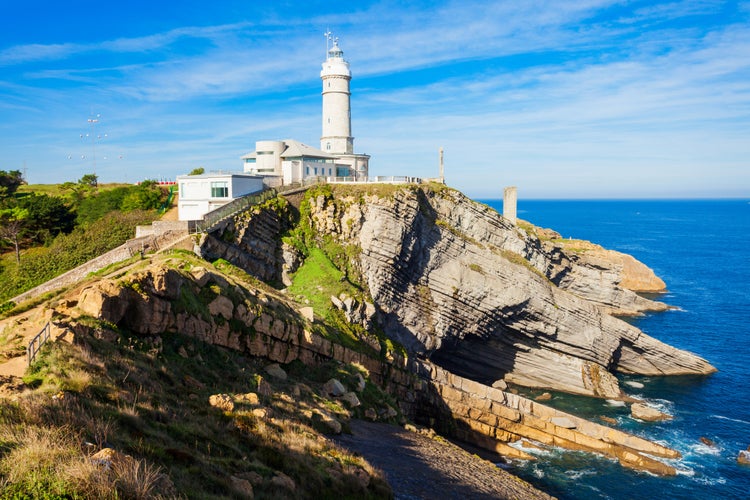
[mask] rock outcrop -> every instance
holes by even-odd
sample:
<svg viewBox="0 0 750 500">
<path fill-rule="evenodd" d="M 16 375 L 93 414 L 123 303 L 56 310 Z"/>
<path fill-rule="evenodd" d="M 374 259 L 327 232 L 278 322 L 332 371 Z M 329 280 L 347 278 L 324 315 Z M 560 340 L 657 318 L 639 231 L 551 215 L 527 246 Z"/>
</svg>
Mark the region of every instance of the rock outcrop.
<svg viewBox="0 0 750 500">
<path fill-rule="evenodd" d="M 379 358 L 333 343 L 313 332 L 292 305 L 282 296 L 265 292 L 204 268 L 193 267 L 191 272 L 161 264 L 128 274 L 119 281 L 101 279 L 80 292 L 76 310 L 72 300 L 67 306 L 68 321 L 62 311 L 57 312 L 58 321 L 75 322 L 75 314 L 85 314 L 146 337 L 158 335 L 152 324 L 163 325 L 165 331 L 176 331 L 216 345 L 238 350 L 279 363 L 290 363 L 296 359 L 310 366 L 326 359 L 358 364 L 365 368 L 373 382 L 385 386 L 397 399 L 402 412 L 418 422 L 437 426 L 446 434 L 511 458 L 532 459 L 531 455 L 508 443 L 532 440 L 539 447 L 554 446 L 597 453 L 616 459 L 625 466 L 662 475 L 674 475 L 674 469 L 658 458 L 675 458 L 680 455 L 670 448 L 554 409 L 537 402 L 457 375 L 428 361 L 393 353 Z M 259 375 L 257 392 L 233 396 L 226 394 L 212 394 L 207 402 L 219 411 L 233 411 L 235 404 L 258 405 L 260 396 L 269 397 L 274 393 L 268 382 Z M 324 392 L 353 408 L 361 405 L 359 398 L 338 380 L 332 378 L 323 388 Z M 342 432 L 342 424 L 322 408 L 313 412 L 312 419 L 333 434 Z M 363 413 L 369 420 L 389 420 L 399 415 L 394 408 L 386 405 L 382 408 L 367 408 Z M 252 414 L 257 418 L 269 418 L 269 409 L 253 407 Z M 356 391 L 365 390 L 365 379 L 355 379 Z M 266 370 L 272 377 L 278 367 L 267 365 Z M 199 298 L 208 303 L 201 308 Z M 172 293 L 163 288 L 168 282 Z M 223 307 L 209 308 L 219 302 Z M 137 313 L 138 321 L 131 319 Z"/>
<path fill-rule="evenodd" d="M 646 299 L 621 286 L 624 265 L 618 260 L 572 252 L 563 245 L 543 241 L 503 219 L 497 212 L 450 189 L 409 186 L 382 195 L 363 193 L 360 197 L 319 193 L 310 198 L 309 220 L 300 223 L 311 224 L 316 232 L 361 249 L 356 264 L 379 313 L 380 321 L 388 335 L 405 345 L 409 351 L 427 356 L 455 372 L 488 384 L 500 379 L 522 385 L 608 398 L 622 396 L 614 372 L 650 375 L 708 374 L 716 370 L 707 362 L 693 354 L 670 347 L 613 316 L 612 312 L 632 314 L 649 310 L 664 310 L 667 306 Z"/>
</svg>

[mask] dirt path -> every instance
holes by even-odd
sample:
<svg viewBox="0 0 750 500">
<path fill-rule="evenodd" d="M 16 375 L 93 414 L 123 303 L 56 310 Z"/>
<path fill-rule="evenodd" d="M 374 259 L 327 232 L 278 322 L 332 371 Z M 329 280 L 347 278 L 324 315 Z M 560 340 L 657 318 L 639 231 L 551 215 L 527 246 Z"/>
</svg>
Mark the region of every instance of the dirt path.
<svg viewBox="0 0 750 500">
<path fill-rule="evenodd" d="M 360 454 L 374 466 L 384 471 L 397 499 L 410 500 L 429 499 L 548 499 L 553 498 L 494 465 L 448 442 L 435 439 L 391 425 L 355 420 L 351 422 L 352 434 L 337 437 L 336 442 L 347 449 Z"/>
</svg>

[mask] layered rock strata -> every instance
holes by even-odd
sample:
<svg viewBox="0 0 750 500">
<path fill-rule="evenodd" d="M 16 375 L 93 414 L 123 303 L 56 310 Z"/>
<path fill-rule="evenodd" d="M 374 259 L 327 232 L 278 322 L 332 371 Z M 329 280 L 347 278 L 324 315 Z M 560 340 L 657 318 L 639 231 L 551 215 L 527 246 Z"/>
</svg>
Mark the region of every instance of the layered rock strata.
<svg viewBox="0 0 750 500">
<path fill-rule="evenodd" d="M 664 475 L 674 474 L 674 468 L 653 457 L 676 458 L 678 453 L 661 445 L 558 411 L 534 401 L 460 377 L 427 361 L 390 352 L 378 357 L 336 344 L 314 333 L 305 319 L 281 297 L 249 286 L 205 268 L 193 268 L 189 273 L 160 265 L 127 275 L 118 281 L 104 279 L 84 289 L 76 301 L 67 301 L 65 310 L 56 311 L 57 321 L 73 322 L 76 315 L 85 314 L 145 336 L 155 336 L 164 331 L 176 331 L 216 345 L 238 350 L 279 363 L 288 363 L 297 359 L 310 366 L 328 358 L 348 363 L 358 363 L 368 369 L 371 379 L 398 397 L 401 408 L 408 415 L 444 429 L 447 434 L 510 457 L 529 459 L 533 457 L 506 444 L 527 438 L 541 444 L 594 452 L 618 459 L 623 465 Z M 205 289 L 214 290 L 206 309 L 189 310 L 190 296 Z"/>
<path fill-rule="evenodd" d="M 666 306 L 646 299 L 620 286 L 622 265 L 568 255 L 562 245 L 549 245 L 504 220 L 497 212 L 450 189 L 408 186 L 385 195 L 334 196 L 326 193 L 311 197 L 309 221 L 316 232 L 361 249 L 356 263 L 380 316 L 381 323 L 388 335 L 405 345 L 411 352 L 432 357 L 443 366 L 487 384 L 499 378 L 523 385 L 607 398 L 622 396 L 614 372 L 648 375 L 708 374 L 716 370 L 708 363 L 694 354 L 668 346 L 609 314 L 613 312 L 635 313 L 648 310 L 663 310 Z"/>
</svg>

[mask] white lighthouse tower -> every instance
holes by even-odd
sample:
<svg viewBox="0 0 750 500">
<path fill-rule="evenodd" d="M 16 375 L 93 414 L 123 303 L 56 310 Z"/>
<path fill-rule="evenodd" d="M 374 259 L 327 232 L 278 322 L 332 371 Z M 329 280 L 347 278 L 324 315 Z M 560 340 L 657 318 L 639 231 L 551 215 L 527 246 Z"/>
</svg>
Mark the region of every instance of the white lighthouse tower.
<svg viewBox="0 0 750 500">
<path fill-rule="evenodd" d="M 336 155 L 341 163 L 350 166 L 350 175 L 359 178 L 366 178 L 368 174 L 369 155 L 354 154 L 354 139 L 351 133 L 351 118 L 350 87 L 351 73 L 348 62 L 343 58 L 343 52 L 338 44 L 338 38 L 331 38 L 331 32 L 326 32 L 326 39 L 327 58 L 323 63 L 320 75 L 322 82 L 322 132 L 320 149 L 325 152 Z M 331 39 L 333 43 L 329 46 Z"/>
<path fill-rule="evenodd" d="M 333 44 L 327 51 L 327 58 L 322 66 L 321 77 L 323 84 L 322 96 L 323 104 L 321 150 L 330 153 L 349 154 L 353 153 L 353 138 L 351 134 L 350 89 L 351 74 L 348 62 L 343 57 L 343 52 L 338 45 L 338 39 L 334 39 Z"/>
</svg>

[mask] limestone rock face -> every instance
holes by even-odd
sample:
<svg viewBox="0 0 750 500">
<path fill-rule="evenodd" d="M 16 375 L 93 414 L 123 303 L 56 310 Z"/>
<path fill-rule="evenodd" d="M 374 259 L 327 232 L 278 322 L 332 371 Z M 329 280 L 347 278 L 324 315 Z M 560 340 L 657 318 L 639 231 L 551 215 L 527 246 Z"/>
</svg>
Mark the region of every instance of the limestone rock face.
<svg viewBox="0 0 750 500">
<path fill-rule="evenodd" d="M 487 383 L 500 379 L 518 384 L 608 398 L 621 396 L 615 372 L 651 375 L 699 374 L 716 371 L 708 362 L 690 353 L 673 348 L 608 314 L 612 312 L 632 314 L 649 310 L 664 310 L 666 305 L 645 299 L 622 286 L 624 263 L 606 253 L 586 255 L 545 241 L 508 223 L 493 210 L 451 190 L 404 188 L 386 196 L 365 195 L 359 203 L 320 195 L 310 200 L 311 220 L 319 234 L 328 234 L 344 244 L 357 244 L 361 250 L 358 265 L 387 334 L 407 347 L 409 351 L 429 357 L 459 374 Z"/>
<path fill-rule="evenodd" d="M 237 214 L 222 222 L 218 230 L 204 236 L 199 245 L 199 254 L 210 261 L 222 258 L 243 269 L 250 274 L 264 281 L 281 281 L 283 271 L 293 272 L 297 264 L 298 256 L 294 255 L 290 247 L 283 248 L 280 235 L 287 226 L 289 214 L 283 207 L 276 210 L 264 210 L 254 207 L 247 211 Z M 288 269 L 282 269 L 282 258 L 289 258 Z"/>
</svg>

